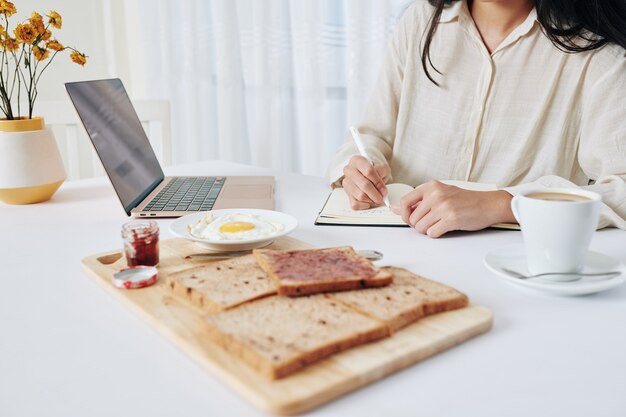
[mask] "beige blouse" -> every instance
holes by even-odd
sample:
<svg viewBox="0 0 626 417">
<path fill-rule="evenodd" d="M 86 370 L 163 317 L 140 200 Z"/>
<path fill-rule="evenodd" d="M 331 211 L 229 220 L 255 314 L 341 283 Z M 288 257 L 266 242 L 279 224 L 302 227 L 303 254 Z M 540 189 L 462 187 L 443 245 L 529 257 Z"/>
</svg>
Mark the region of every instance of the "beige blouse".
<svg viewBox="0 0 626 417">
<path fill-rule="evenodd" d="M 376 162 L 389 164 L 394 181 L 416 186 L 432 179 L 467 180 L 494 184 L 514 194 L 530 188 L 577 187 L 601 193 L 604 203 L 599 227 L 613 226 L 626 230 L 626 50 L 613 44 L 586 53 L 568 54 L 557 49 L 541 31 L 535 10 L 490 54 L 481 39 L 464 0 L 445 10 L 431 46 L 432 62 L 442 75 L 431 69 L 430 73 L 440 83 L 439 88 L 428 80 L 421 66 L 420 43 L 433 10 L 426 0 L 417 0 L 404 14 L 391 40 L 381 74 L 362 121 L 358 126 L 370 155 Z M 359 152 L 347 134 L 346 142 L 339 150 L 329 170 L 330 182 L 337 183 L 349 158 Z"/>
</svg>

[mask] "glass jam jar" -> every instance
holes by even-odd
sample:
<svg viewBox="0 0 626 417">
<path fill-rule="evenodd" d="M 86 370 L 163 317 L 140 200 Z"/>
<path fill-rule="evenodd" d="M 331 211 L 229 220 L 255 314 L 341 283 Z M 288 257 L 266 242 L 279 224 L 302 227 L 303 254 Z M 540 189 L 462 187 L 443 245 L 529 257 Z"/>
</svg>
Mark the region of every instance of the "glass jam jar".
<svg viewBox="0 0 626 417">
<path fill-rule="evenodd" d="M 159 262 L 159 228 L 157 222 L 151 221 L 130 221 L 122 226 L 122 236 L 124 244 L 124 250 L 127 261 L 128 267 L 139 266 L 156 266 Z"/>
</svg>

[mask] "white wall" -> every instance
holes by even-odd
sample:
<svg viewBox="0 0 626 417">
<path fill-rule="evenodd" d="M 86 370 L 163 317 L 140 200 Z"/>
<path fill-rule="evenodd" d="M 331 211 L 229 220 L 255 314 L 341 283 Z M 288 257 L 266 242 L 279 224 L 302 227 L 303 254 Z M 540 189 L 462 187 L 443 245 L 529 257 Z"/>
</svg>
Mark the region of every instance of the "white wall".
<svg viewBox="0 0 626 417">
<path fill-rule="evenodd" d="M 122 78 L 132 97 L 133 93 L 131 77 L 129 71 L 129 51 L 126 35 L 125 14 L 126 8 L 135 1 L 113 0 L 15 0 L 18 14 L 10 19 L 12 29 L 20 21 L 30 16 L 32 10 L 44 15 L 51 9 L 57 11 L 63 18 L 63 29 L 53 29 L 54 34 L 63 45 L 72 46 L 89 56 L 87 65 L 81 67 L 70 60 L 68 51 L 62 51 L 40 79 L 38 100 L 58 100 L 67 98 L 64 86 L 64 82 L 116 77 Z"/>
</svg>

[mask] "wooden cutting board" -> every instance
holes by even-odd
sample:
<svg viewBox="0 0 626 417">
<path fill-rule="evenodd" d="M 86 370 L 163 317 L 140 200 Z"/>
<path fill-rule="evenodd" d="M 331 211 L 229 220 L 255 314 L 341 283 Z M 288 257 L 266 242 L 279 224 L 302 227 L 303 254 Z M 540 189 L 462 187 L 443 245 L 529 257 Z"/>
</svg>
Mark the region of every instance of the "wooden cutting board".
<svg viewBox="0 0 626 417">
<path fill-rule="evenodd" d="M 264 411 L 280 415 L 292 415 L 304 412 L 366 385 L 489 330 L 492 324 L 492 314 L 488 309 L 475 305 L 459 310 L 439 314 L 425 318 L 386 339 L 351 349 L 335 355 L 289 377 L 275 381 L 269 381 L 241 362 L 232 360 L 231 356 L 213 343 L 208 337 L 202 315 L 199 311 L 170 294 L 164 278 L 167 274 L 207 262 L 206 260 L 184 260 L 187 254 L 203 252 L 193 243 L 180 238 L 160 241 L 159 280 L 154 286 L 138 290 L 124 290 L 116 288 L 111 282 L 113 273 L 127 266 L 120 250 L 84 258 L 82 264 L 88 275 L 127 306 L 134 310 L 165 337 L 192 357 L 246 399 Z M 268 248 L 277 249 L 300 249 L 311 248 L 309 244 L 287 237 L 281 237 Z"/>
</svg>

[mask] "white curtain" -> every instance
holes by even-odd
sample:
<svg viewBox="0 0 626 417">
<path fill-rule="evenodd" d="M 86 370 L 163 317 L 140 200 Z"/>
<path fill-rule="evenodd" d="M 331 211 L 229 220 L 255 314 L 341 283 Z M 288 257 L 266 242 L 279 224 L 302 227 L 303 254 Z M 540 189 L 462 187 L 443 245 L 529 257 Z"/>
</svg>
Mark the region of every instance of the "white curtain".
<svg viewBox="0 0 626 417">
<path fill-rule="evenodd" d="M 342 143 L 347 126 L 359 120 L 378 74 L 389 36 L 399 16 L 410 2 L 406 0 L 180 0 L 138 0 L 141 19 L 133 24 L 139 35 L 139 57 L 143 61 L 148 98 L 170 99 L 172 109 L 173 161 L 177 163 L 209 159 L 220 159 L 315 175 L 323 175 L 336 148 Z"/>
</svg>

